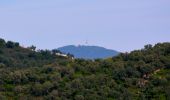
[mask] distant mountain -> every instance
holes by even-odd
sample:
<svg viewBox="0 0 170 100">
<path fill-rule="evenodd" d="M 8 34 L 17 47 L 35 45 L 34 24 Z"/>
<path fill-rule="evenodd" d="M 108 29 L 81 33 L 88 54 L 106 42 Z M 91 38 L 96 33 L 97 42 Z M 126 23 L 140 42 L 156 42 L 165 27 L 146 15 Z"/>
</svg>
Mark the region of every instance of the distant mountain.
<svg viewBox="0 0 170 100">
<path fill-rule="evenodd" d="M 71 45 L 67 45 L 69 46 L 66 46 L 58 48 L 58 50 L 59 50 L 64 53 L 68 53 L 73 54 L 75 58 L 78 58 L 91 59 L 103 58 L 112 57 L 118 55 L 119 53 L 118 51 L 112 50 L 97 46 L 87 46 L 81 45 L 77 46 Z"/>
</svg>

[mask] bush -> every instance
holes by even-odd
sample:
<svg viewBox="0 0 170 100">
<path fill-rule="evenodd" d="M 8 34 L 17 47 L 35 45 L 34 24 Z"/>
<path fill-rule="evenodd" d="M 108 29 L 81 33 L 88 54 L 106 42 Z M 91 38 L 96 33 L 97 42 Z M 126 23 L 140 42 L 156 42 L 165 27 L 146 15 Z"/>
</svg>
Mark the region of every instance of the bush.
<svg viewBox="0 0 170 100">
<path fill-rule="evenodd" d="M 3 63 L 0 63 L 0 68 L 3 68 L 7 66 Z"/>
<path fill-rule="evenodd" d="M 6 43 L 5 40 L 0 38 L 0 47 L 4 47 Z"/>
<path fill-rule="evenodd" d="M 75 98 L 75 100 L 85 100 L 83 95 L 77 95 L 73 98 Z"/>
<path fill-rule="evenodd" d="M 6 44 L 6 47 L 9 48 L 14 48 L 15 46 L 14 42 L 10 41 L 9 40 Z"/>
</svg>

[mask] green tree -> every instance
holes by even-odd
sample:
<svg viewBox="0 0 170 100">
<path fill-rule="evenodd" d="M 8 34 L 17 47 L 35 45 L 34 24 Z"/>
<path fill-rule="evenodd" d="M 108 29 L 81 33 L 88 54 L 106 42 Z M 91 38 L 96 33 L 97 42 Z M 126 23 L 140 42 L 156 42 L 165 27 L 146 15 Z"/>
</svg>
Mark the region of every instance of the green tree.
<svg viewBox="0 0 170 100">
<path fill-rule="evenodd" d="M 36 46 L 33 45 L 29 47 L 27 48 L 33 51 L 37 50 L 36 49 Z"/>
<path fill-rule="evenodd" d="M 5 40 L 0 38 L 0 47 L 4 47 L 6 43 Z"/>
<path fill-rule="evenodd" d="M 14 48 L 15 47 L 15 43 L 11 41 L 9 41 L 6 43 L 6 47 L 9 48 Z"/>
<path fill-rule="evenodd" d="M 152 46 L 153 45 L 149 44 L 144 46 L 145 47 L 145 51 L 146 50 L 152 49 Z"/>
</svg>

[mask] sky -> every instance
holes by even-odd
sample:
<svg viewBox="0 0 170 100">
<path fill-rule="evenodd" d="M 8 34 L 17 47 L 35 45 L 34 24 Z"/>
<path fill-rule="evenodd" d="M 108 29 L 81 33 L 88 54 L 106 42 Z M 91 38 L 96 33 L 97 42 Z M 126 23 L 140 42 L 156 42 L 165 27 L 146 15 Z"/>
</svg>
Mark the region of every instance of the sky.
<svg viewBox="0 0 170 100">
<path fill-rule="evenodd" d="M 39 49 L 52 49 L 67 45 L 92 45 L 101 46 L 110 49 L 112 49 L 123 52 L 130 51 L 143 48 L 144 45 L 149 44 L 154 44 L 160 42 L 170 42 L 170 0 L 0 0 L 0 38 L 4 38 L 6 40 L 10 40 L 20 42 L 21 45 L 26 47 L 31 45 L 35 45 Z"/>
</svg>

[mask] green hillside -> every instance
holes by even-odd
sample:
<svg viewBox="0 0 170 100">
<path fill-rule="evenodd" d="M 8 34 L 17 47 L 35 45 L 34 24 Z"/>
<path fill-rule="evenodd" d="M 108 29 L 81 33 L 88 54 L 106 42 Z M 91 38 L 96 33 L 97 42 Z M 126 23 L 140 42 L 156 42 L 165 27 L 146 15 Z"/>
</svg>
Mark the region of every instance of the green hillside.
<svg viewBox="0 0 170 100">
<path fill-rule="evenodd" d="M 132 51 L 131 53 L 122 53 L 115 57 L 102 60 L 102 59 L 91 60 L 77 59 L 71 59 L 71 57 L 64 57 L 58 56 L 54 53 L 60 52 L 56 50 L 35 50 L 34 46 L 26 48 L 20 46 L 19 43 L 12 42 L 10 41 L 6 42 L 2 39 L 0 39 L 0 100 L 170 100 L 170 43 L 159 43 L 154 46 L 150 45 L 146 45 L 143 49 L 139 50 Z"/>
</svg>

